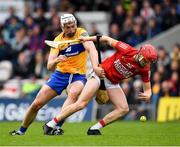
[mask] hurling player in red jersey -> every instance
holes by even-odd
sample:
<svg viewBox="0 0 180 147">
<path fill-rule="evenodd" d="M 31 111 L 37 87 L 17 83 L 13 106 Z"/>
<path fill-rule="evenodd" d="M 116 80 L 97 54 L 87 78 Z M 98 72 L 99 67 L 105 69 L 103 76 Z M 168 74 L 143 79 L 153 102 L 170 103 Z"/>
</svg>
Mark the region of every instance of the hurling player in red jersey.
<svg viewBox="0 0 180 147">
<path fill-rule="evenodd" d="M 128 104 L 124 93 L 119 84 L 120 80 L 135 76 L 136 75 L 140 75 L 142 79 L 143 83 L 143 92 L 139 94 L 139 99 L 144 101 L 149 102 L 152 93 L 151 89 L 150 76 L 150 68 L 152 63 L 156 62 L 157 58 L 157 54 L 155 49 L 152 45 L 148 44 L 144 45 L 138 50 L 127 44 L 123 42 L 114 39 L 107 36 L 100 36 L 100 42 L 104 42 L 111 46 L 117 50 L 113 55 L 105 59 L 100 65 L 101 69 L 102 67 L 101 77 L 104 77 L 105 84 L 110 100 L 114 106 L 114 110 L 106 115 L 103 119 L 88 129 L 87 135 L 101 135 L 100 129 L 116 120 L 126 114 L 129 110 Z M 50 127 L 50 130 L 53 130 L 58 122 L 69 116 L 73 113 L 78 111 L 84 108 L 93 97 L 100 85 L 100 79 L 94 72 L 90 78 L 87 82 L 85 86 L 76 103 L 72 104 L 68 106 L 62 111 L 61 111 L 59 115 L 46 124 Z M 97 36 L 90 37 L 83 37 L 79 39 L 84 42 L 87 41 L 96 41 Z"/>
</svg>

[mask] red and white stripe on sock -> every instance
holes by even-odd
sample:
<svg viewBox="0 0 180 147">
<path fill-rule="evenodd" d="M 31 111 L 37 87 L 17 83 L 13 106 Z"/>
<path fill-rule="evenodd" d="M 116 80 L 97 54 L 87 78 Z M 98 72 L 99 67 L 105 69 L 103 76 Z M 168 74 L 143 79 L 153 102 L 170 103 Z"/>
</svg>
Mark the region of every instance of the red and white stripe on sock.
<svg viewBox="0 0 180 147">
<path fill-rule="evenodd" d="M 55 128 L 58 122 L 59 122 L 57 118 L 56 117 L 50 121 L 46 124 L 48 127 Z"/>
<path fill-rule="evenodd" d="M 98 130 L 105 126 L 105 124 L 104 120 L 100 120 L 99 122 L 94 125 L 89 129 L 93 130 Z"/>
</svg>

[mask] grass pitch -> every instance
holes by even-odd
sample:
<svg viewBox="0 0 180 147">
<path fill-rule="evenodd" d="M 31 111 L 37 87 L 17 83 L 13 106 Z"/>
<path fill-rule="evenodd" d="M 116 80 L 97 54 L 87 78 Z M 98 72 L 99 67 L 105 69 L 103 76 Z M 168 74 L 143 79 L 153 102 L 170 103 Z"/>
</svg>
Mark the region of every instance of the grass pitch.
<svg viewBox="0 0 180 147">
<path fill-rule="evenodd" d="M 180 122 L 157 123 L 155 122 L 117 122 L 110 125 L 102 129 L 102 136 L 87 136 L 86 133 L 87 129 L 94 123 L 90 122 L 74 123 L 65 123 L 63 128 L 65 132 L 63 136 L 47 136 L 43 135 L 42 128 L 43 123 L 39 122 L 34 122 L 28 130 L 25 136 L 10 136 L 9 131 L 17 129 L 21 122 L 0 122 L 0 146 L 58 146 L 121 146 L 121 145 L 125 146 L 129 146 L 133 145 L 138 146 L 144 145 L 142 146 L 171 146 L 173 145 L 180 146 Z"/>
</svg>

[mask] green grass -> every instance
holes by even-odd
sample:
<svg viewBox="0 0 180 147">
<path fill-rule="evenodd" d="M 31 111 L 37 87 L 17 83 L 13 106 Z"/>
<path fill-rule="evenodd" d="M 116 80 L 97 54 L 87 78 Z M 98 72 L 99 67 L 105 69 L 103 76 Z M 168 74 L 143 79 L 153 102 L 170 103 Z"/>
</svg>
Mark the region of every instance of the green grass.
<svg viewBox="0 0 180 147">
<path fill-rule="evenodd" d="M 43 123 L 35 122 L 33 123 L 27 132 L 25 136 L 11 136 L 7 133 L 13 129 L 17 129 L 20 123 L 18 122 L 0 122 L 0 146 L 9 146 L 13 145 L 20 146 L 30 146 L 34 145 L 43 146 L 58 146 L 62 145 L 67 146 L 67 145 L 72 146 L 106 146 L 110 145 L 115 146 L 120 145 L 129 146 L 134 145 L 138 146 L 145 145 L 143 146 L 150 145 L 159 146 L 159 145 L 163 146 L 180 145 L 180 122 L 157 123 L 153 122 L 117 122 L 110 125 L 102 129 L 102 136 L 87 136 L 86 133 L 87 129 L 93 124 L 92 122 L 74 123 L 66 123 L 64 126 L 65 134 L 62 136 L 47 136 L 43 135 L 42 131 L 42 127 Z"/>
</svg>

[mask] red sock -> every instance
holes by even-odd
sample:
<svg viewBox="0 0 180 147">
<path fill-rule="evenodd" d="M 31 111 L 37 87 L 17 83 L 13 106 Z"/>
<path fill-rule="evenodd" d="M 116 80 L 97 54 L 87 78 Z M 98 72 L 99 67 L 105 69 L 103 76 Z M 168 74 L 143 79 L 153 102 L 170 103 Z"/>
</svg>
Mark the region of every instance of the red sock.
<svg viewBox="0 0 180 147">
<path fill-rule="evenodd" d="M 99 122 L 104 128 L 105 124 L 104 120 L 100 120 Z"/>
<path fill-rule="evenodd" d="M 59 122 L 57 118 L 55 116 L 53 120 L 57 123 Z"/>
</svg>

